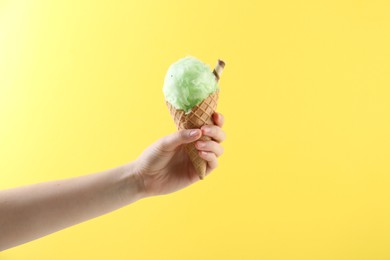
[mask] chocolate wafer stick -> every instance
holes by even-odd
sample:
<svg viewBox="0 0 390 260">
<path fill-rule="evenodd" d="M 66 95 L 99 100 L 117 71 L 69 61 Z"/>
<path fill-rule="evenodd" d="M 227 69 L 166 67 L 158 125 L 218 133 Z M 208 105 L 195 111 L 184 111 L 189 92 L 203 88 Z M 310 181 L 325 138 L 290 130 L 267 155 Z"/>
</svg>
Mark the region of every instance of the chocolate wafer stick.
<svg viewBox="0 0 390 260">
<path fill-rule="evenodd" d="M 219 59 L 213 71 L 214 76 L 215 75 L 217 82 L 219 81 L 220 77 L 225 66 L 225 62 Z"/>
</svg>

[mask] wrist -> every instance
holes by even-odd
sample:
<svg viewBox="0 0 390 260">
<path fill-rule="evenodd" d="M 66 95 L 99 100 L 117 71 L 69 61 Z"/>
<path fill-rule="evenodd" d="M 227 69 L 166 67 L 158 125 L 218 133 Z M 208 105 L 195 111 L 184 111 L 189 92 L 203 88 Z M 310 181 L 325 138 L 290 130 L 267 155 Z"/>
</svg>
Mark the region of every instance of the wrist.
<svg viewBox="0 0 390 260">
<path fill-rule="evenodd" d="M 147 197 L 145 189 L 144 181 L 142 176 L 137 169 L 136 165 L 136 161 L 135 161 L 133 162 L 132 162 L 122 166 L 124 171 L 123 177 L 123 181 L 125 189 L 125 198 L 127 198 L 127 200 L 130 200 L 129 203 L 133 202 L 140 199 Z"/>
</svg>

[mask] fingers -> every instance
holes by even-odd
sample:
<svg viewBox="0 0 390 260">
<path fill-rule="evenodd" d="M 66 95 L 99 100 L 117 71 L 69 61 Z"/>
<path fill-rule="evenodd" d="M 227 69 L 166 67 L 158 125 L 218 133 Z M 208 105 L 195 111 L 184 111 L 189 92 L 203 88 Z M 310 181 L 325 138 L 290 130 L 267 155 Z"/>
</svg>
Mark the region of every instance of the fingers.
<svg viewBox="0 0 390 260">
<path fill-rule="evenodd" d="M 183 144 L 190 143 L 195 141 L 201 137 L 201 130 L 199 129 L 189 129 L 187 130 L 181 130 L 171 134 L 164 137 L 159 140 L 159 146 L 161 150 L 165 152 L 169 152 L 173 151 L 178 147 Z"/>
<path fill-rule="evenodd" d="M 212 117 L 215 125 L 206 125 L 202 127 L 201 126 L 202 134 L 203 135 L 211 137 L 214 141 L 197 141 L 194 146 L 198 149 L 199 155 L 202 158 L 206 161 L 208 165 L 207 170 L 207 174 L 213 170 L 218 166 L 218 162 L 217 158 L 222 155 L 224 151 L 223 147 L 219 143 L 225 140 L 226 136 L 225 132 L 221 128 L 224 123 L 224 118 L 222 114 L 215 112 Z"/>
<path fill-rule="evenodd" d="M 203 151 L 199 151 L 199 153 L 200 157 L 204 159 L 208 164 L 207 171 L 209 172 L 216 168 L 218 165 L 218 163 L 216 155 L 214 153 L 210 152 Z"/>
<path fill-rule="evenodd" d="M 211 125 L 206 125 L 202 127 L 201 126 L 202 134 L 210 137 L 216 141 L 217 142 L 221 142 L 225 140 L 226 136 L 225 132 L 219 127 L 221 126 Z"/>
<path fill-rule="evenodd" d="M 213 120 L 215 124 L 216 125 L 220 127 L 222 127 L 224 123 L 224 116 L 222 114 L 215 112 L 213 115 Z"/>
<path fill-rule="evenodd" d="M 217 157 L 221 156 L 222 155 L 224 150 L 222 146 L 218 143 L 214 141 L 197 141 L 195 144 L 196 148 L 200 151 L 205 151 L 214 153 L 216 156 Z"/>
</svg>

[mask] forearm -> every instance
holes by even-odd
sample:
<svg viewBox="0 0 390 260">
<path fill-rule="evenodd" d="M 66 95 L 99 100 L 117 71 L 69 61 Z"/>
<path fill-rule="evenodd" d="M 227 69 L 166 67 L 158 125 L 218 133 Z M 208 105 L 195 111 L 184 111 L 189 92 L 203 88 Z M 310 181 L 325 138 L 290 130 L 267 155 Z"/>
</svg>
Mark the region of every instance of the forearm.
<svg viewBox="0 0 390 260">
<path fill-rule="evenodd" d="M 37 184 L 8 190 L 0 191 L 0 251 L 32 240 L 46 235 L 117 209 L 133 202 L 143 197 L 142 186 L 137 176 L 133 170 L 133 164 L 129 164 L 99 173 L 74 178 Z"/>
</svg>

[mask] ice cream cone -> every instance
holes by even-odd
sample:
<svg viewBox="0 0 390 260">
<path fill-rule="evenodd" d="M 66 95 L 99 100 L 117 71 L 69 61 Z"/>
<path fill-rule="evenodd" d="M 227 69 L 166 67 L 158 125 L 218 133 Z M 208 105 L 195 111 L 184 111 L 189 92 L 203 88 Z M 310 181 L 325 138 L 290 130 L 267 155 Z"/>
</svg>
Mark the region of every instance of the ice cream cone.
<svg viewBox="0 0 390 260">
<path fill-rule="evenodd" d="M 219 90 L 217 90 L 211 94 L 200 103 L 191 109 L 191 110 L 187 115 L 184 110 L 177 109 L 171 105 L 167 100 L 166 102 L 167 106 L 172 117 L 175 123 L 178 130 L 187 129 L 199 129 L 205 125 L 214 125 L 213 121 L 212 116 L 215 111 L 217 107 L 218 101 Z M 200 157 L 194 143 L 190 143 L 185 146 L 185 149 L 198 174 L 200 179 L 204 178 L 206 174 L 207 165 L 207 161 L 206 161 Z M 223 61 L 219 60 L 213 72 L 218 82 L 219 79 L 225 64 Z M 199 139 L 203 141 L 211 140 L 212 139 L 206 136 L 203 136 Z"/>
</svg>

